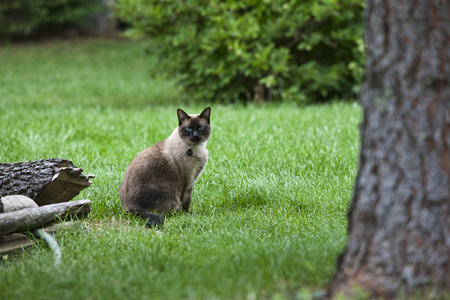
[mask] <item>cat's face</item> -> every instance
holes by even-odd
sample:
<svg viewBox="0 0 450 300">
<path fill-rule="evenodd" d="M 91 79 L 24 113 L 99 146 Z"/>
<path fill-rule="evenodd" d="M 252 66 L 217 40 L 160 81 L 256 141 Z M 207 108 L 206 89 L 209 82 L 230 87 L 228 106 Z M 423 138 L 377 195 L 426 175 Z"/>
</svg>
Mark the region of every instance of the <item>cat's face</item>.
<svg viewBox="0 0 450 300">
<path fill-rule="evenodd" d="M 197 115 L 188 115 L 182 110 L 178 108 L 177 112 L 179 123 L 178 131 L 181 139 L 185 141 L 189 144 L 195 145 L 205 141 L 209 138 L 211 130 L 210 121 L 210 114 L 211 110 L 208 106 L 201 114 Z"/>
</svg>

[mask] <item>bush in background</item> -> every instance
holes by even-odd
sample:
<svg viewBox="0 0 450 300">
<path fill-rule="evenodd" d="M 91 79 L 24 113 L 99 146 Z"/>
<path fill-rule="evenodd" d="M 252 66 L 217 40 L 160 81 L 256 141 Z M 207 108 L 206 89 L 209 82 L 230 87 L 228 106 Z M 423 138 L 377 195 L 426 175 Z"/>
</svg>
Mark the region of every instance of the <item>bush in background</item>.
<svg viewBox="0 0 450 300">
<path fill-rule="evenodd" d="M 0 35 L 7 36 L 17 34 L 22 35 L 26 35 L 34 31 L 51 27 L 53 29 L 67 25 L 79 23 L 89 16 L 96 12 L 103 11 L 105 7 L 102 0 L 8 0 L 0 2 Z"/>
<path fill-rule="evenodd" d="M 359 89 L 359 84 L 363 68 L 362 14 L 364 5 L 363 0 L 320 0 L 262 1 L 250 0 L 228 1 L 177 0 L 169 1 L 145 0 L 119 0 L 116 8 L 120 17 L 133 25 L 132 34 L 149 36 L 153 41 L 151 51 L 159 56 L 160 66 L 156 71 L 177 78 L 190 97 L 206 100 L 215 100 L 226 102 L 241 100 L 262 101 L 276 99 L 293 99 L 299 102 L 354 97 Z"/>
</svg>

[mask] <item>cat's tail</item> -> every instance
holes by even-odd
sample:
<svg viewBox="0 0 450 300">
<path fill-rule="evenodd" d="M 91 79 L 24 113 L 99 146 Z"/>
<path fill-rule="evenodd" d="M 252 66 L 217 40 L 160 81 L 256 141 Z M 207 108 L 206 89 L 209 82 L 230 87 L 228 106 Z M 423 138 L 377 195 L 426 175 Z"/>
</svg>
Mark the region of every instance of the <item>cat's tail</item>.
<svg viewBox="0 0 450 300">
<path fill-rule="evenodd" d="M 151 227 L 153 226 L 154 227 L 162 226 L 164 222 L 164 219 L 160 214 L 147 212 L 135 211 L 129 211 L 128 213 L 132 214 L 137 217 L 142 218 L 140 219 L 146 220 L 146 224 Z"/>
</svg>

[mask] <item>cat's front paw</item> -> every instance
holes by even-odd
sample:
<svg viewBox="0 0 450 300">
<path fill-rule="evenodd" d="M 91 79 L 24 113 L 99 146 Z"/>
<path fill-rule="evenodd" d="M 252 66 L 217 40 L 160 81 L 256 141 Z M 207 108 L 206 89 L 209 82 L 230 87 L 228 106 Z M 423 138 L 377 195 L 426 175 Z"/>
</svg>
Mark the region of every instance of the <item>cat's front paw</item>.
<svg viewBox="0 0 450 300">
<path fill-rule="evenodd" d="M 161 215 L 155 214 L 154 214 L 146 221 L 147 226 L 152 227 L 158 227 L 163 225 L 164 223 L 164 219 Z"/>
</svg>

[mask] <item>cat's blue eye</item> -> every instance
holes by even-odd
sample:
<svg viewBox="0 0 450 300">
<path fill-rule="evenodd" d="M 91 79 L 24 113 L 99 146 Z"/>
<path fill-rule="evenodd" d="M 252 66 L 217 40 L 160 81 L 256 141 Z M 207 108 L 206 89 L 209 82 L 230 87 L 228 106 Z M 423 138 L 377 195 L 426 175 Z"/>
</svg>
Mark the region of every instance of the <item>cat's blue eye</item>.
<svg viewBox="0 0 450 300">
<path fill-rule="evenodd" d="M 200 126 L 199 129 L 201 131 L 202 131 L 206 128 L 204 126 Z"/>
<path fill-rule="evenodd" d="M 186 127 L 186 131 L 191 132 L 192 130 L 192 128 L 188 127 Z"/>
</svg>

